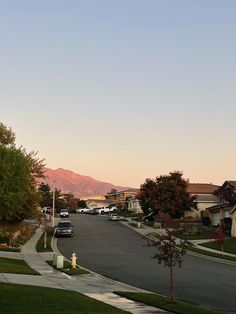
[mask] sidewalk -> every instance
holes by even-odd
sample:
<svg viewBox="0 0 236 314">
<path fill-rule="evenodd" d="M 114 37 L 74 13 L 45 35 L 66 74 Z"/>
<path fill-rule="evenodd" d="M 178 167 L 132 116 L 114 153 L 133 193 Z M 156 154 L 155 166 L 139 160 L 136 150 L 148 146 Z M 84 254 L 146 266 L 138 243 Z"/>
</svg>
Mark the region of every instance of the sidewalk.
<svg viewBox="0 0 236 314">
<path fill-rule="evenodd" d="M 41 276 L 31 275 L 26 275 L 10 274 L 4 273 L 0 274 L 0 282 L 13 283 L 20 284 L 41 286 L 60 289 L 72 290 L 109 304 L 120 309 L 136 314 L 167 313 L 166 311 L 149 306 L 123 298 L 114 294 L 113 291 L 123 291 L 148 292 L 141 289 L 106 278 L 98 274 L 92 272 L 89 274 L 77 276 L 70 276 L 54 269 L 45 262 L 47 260 L 52 260 L 53 256 L 53 252 L 45 253 L 37 253 L 35 248 L 36 244 L 42 233 L 41 227 L 39 228 L 33 236 L 22 248 L 21 253 L 0 252 L 1 257 L 17 258 L 25 260 L 29 266 L 39 272 Z"/>
<path fill-rule="evenodd" d="M 154 228 L 150 226 L 146 226 L 140 225 L 143 227 L 141 228 L 134 227 L 129 224 L 129 223 L 133 222 L 131 220 L 126 222 L 120 221 L 122 224 L 133 230 L 146 237 L 152 239 L 150 240 L 154 240 L 156 239 L 150 236 L 147 236 L 148 233 L 152 233 L 155 232 L 163 235 L 164 229 L 160 229 Z M 199 240 L 188 240 L 193 243 L 195 247 L 200 249 L 204 251 L 207 251 L 212 253 L 221 254 L 221 251 L 216 250 L 202 246 L 200 245 L 203 243 L 210 242 L 208 241 L 212 241 L 215 239 L 203 239 Z M 201 257 L 205 259 L 208 259 L 216 261 L 227 264 L 236 265 L 236 262 L 227 260 L 225 260 L 215 257 L 213 257 L 194 252 L 188 251 L 188 254 L 195 256 Z M 226 253 L 228 252 L 223 252 L 223 255 L 226 256 L 235 257 L 236 259 L 236 254 Z"/>
</svg>

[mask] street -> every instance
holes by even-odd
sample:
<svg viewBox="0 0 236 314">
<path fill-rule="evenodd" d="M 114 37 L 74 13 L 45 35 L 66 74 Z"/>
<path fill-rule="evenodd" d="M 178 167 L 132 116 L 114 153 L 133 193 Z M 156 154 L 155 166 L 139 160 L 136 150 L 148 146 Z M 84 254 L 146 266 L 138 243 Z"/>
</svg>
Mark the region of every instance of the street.
<svg viewBox="0 0 236 314">
<path fill-rule="evenodd" d="M 74 226 L 74 238 L 60 238 L 58 241 L 58 249 L 69 259 L 74 251 L 78 257 L 78 264 L 110 278 L 150 291 L 157 292 L 164 295 L 168 295 L 168 283 L 169 277 L 168 268 L 162 265 L 152 258 L 155 252 L 155 248 L 147 246 L 147 240 L 137 233 L 118 222 L 109 221 L 108 217 L 102 216 L 74 215 L 70 215 L 70 219 Z M 183 268 L 176 267 L 174 277 L 174 296 L 192 303 L 211 308 L 217 309 L 224 313 L 236 313 L 236 300 L 235 296 L 236 292 L 236 266 L 228 265 L 188 255 L 184 257 Z"/>
</svg>

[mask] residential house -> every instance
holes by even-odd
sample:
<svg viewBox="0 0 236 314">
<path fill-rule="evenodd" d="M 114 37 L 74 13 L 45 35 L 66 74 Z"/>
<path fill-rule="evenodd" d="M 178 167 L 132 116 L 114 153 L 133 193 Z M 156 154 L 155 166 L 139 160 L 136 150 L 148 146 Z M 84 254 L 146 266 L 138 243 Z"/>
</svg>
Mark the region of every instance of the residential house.
<svg viewBox="0 0 236 314">
<path fill-rule="evenodd" d="M 232 236 L 236 237 L 236 211 L 235 213 L 236 205 L 236 181 L 226 180 L 223 184 L 219 189 L 219 199 L 220 201 L 218 205 L 209 207 L 207 209 L 209 213 L 209 217 L 212 225 L 215 226 L 224 224 L 224 219 L 226 218 L 230 218 L 232 222 L 231 233 Z"/>
<path fill-rule="evenodd" d="M 134 212 L 137 213 L 142 213 L 143 211 L 140 205 L 139 200 L 135 197 L 137 196 L 133 196 L 131 197 L 127 200 L 128 204 L 128 211 Z"/>
<path fill-rule="evenodd" d="M 193 209 L 184 213 L 185 217 L 191 217 L 197 219 L 201 219 L 202 213 L 204 211 L 209 207 L 212 206 L 219 204 L 219 200 L 217 196 L 213 193 L 220 187 L 217 185 L 205 183 L 189 183 L 187 188 L 188 194 L 189 192 L 191 196 L 196 196 L 197 210 Z"/>
<path fill-rule="evenodd" d="M 119 209 L 124 210 L 128 210 L 128 204 L 129 200 L 135 198 L 135 196 L 139 193 L 139 189 L 131 188 L 123 191 L 114 191 L 105 195 L 105 197 L 109 202 L 111 205 L 115 206 Z"/>
</svg>

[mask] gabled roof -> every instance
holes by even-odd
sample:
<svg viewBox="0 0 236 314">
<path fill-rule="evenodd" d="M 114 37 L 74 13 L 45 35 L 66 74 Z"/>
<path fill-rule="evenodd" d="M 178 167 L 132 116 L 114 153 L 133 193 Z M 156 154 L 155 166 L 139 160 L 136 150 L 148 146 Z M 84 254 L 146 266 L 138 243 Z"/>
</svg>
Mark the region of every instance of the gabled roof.
<svg viewBox="0 0 236 314">
<path fill-rule="evenodd" d="M 187 188 L 188 193 L 193 194 L 212 194 L 220 187 L 217 185 L 205 183 L 189 183 L 188 186 L 188 190 Z"/>
</svg>

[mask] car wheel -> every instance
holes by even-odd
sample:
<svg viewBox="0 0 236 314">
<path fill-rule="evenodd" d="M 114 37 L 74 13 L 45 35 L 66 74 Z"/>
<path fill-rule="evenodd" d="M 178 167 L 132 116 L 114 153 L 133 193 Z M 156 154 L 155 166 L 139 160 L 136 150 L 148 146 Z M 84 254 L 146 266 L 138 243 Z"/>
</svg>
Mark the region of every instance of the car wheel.
<svg viewBox="0 0 236 314">
<path fill-rule="evenodd" d="M 102 216 L 104 213 L 103 209 L 101 212 Z"/>
<path fill-rule="evenodd" d="M 84 214 L 84 211 L 82 209 L 81 214 Z"/>
</svg>

